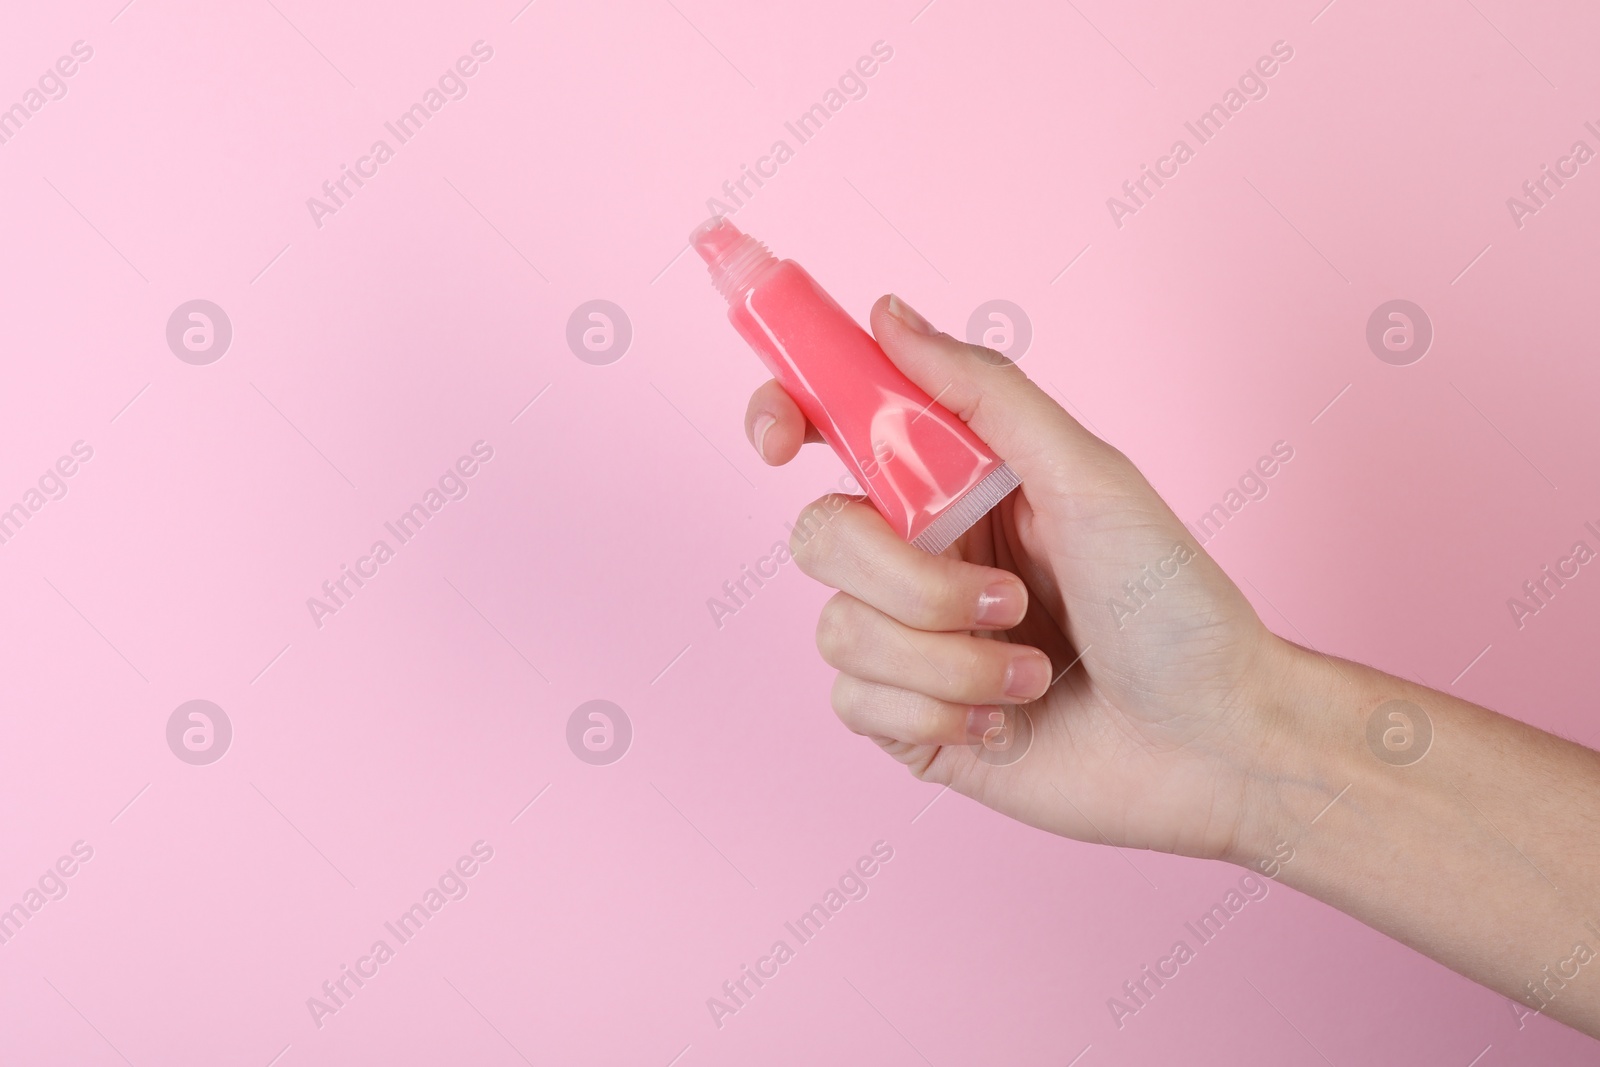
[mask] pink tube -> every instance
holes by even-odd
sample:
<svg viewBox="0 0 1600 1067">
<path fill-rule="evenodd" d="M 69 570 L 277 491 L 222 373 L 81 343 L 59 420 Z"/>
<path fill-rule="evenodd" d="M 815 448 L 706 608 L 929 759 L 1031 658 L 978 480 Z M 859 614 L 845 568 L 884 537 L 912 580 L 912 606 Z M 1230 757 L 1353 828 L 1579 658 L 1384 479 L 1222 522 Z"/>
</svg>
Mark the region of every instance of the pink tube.
<svg viewBox="0 0 1600 1067">
<path fill-rule="evenodd" d="M 724 218 L 714 218 L 694 231 L 690 241 L 708 265 L 714 285 L 729 303 L 729 320 L 843 461 L 890 526 L 905 540 L 931 553 L 942 552 L 1021 483 L 1013 473 L 963 422 L 913 384 L 888 358 L 874 340 L 794 260 L 777 260 L 763 244 L 742 233 Z"/>
</svg>

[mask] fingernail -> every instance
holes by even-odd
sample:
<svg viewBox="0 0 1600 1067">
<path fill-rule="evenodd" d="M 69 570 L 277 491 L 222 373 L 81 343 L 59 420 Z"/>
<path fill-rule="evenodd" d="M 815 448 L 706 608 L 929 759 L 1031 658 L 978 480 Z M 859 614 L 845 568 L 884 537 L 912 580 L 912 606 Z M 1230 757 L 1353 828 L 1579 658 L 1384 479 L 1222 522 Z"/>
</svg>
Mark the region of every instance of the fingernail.
<svg viewBox="0 0 1600 1067">
<path fill-rule="evenodd" d="M 753 426 L 753 436 L 755 448 L 763 461 L 767 461 L 764 445 L 765 437 L 777 420 L 771 413 L 763 413 L 756 420 Z"/>
<path fill-rule="evenodd" d="M 986 739 L 992 730 L 1003 730 L 1005 723 L 1003 710 L 998 705 L 981 705 L 969 707 L 967 722 L 967 736 L 977 743 Z"/>
<path fill-rule="evenodd" d="M 1026 592 L 1019 584 L 1010 582 L 997 582 L 985 589 L 978 599 L 977 622 L 982 626 L 1009 627 L 1017 625 L 1023 618 L 1026 606 Z"/>
<path fill-rule="evenodd" d="M 888 309 L 889 313 L 913 331 L 926 336 L 935 336 L 938 332 L 925 318 L 895 295 L 889 295 Z"/>
<path fill-rule="evenodd" d="M 1030 652 L 1014 658 L 1008 667 L 1004 685 L 1004 693 L 1009 697 L 1022 701 L 1037 699 L 1048 689 L 1051 679 L 1051 666 L 1047 657 L 1037 652 Z"/>
</svg>

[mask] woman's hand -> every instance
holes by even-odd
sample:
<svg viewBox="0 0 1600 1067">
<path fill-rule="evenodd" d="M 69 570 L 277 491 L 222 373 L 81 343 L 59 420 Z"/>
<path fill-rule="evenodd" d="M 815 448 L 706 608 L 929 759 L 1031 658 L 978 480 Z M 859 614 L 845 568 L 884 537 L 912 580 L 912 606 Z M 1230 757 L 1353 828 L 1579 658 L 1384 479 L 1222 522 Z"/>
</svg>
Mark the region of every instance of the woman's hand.
<svg viewBox="0 0 1600 1067">
<path fill-rule="evenodd" d="M 889 296 L 872 309 L 872 332 L 901 371 L 960 417 L 1011 466 L 1023 485 L 939 558 L 908 546 L 864 500 L 828 497 L 809 508 L 792 548 L 802 570 L 840 591 L 822 611 L 817 646 L 839 673 L 832 702 L 847 727 L 871 737 L 924 780 L 942 783 L 1019 820 L 1074 838 L 1231 861 L 1267 872 L 1518 1001 L 1518 1025 L 1543 1012 L 1600 1037 L 1600 769 L 1600 754 L 1466 702 L 1358 664 L 1330 659 L 1276 638 L 1124 455 L 1093 436 L 1002 356 L 936 332 L 912 310 Z M 786 463 L 814 433 L 775 382 L 753 396 L 745 426 L 767 463 Z M 1387 750 L 1391 722 L 1405 722 L 1407 751 Z"/>
<path fill-rule="evenodd" d="M 962 419 L 1011 466 L 1023 485 L 941 556 L 930 556 L 898 538 L 868 502 L 827 497 L 808 508 L 796 530 L 814 532 L 790 545 L 802 571 L 840 591 L 823 609 L 816 635 L 823 658 L 840 672 L 832 692 L 835 711 L 852 731 L 871 737 L 921 779 L 945 784 L 1017 819 L 1079 839 L 1246 862 L 1258 844 L 1240 838 L 1249 812 L 1262 805 L 1273 691 L 1300 651 L 1270 634 L 1243 596 L 1125 456 L 1090 433 L 1003 356 L 938 332 L 892 295 L 879 300 L 871 312 L 872 331 L 891 360 L 915 383 Z M 776 382 L 768 382 L 751 397 L 746 430 L 766 463 L 785 464 L 816 434 Z"/>
</svg>

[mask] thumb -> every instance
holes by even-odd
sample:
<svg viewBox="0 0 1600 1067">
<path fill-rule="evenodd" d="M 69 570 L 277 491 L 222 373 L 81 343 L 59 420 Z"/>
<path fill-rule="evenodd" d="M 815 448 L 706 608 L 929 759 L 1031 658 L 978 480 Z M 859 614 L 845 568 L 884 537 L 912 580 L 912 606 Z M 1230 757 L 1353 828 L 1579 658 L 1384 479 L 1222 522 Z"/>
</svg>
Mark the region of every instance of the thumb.
<svg viewBox="0 0 1600 1067">
<path fill-rule="evenodd" d="M 1119 452 L 1087 430 L 1007 358 L 993 350 L 963 342 L 938 330 L 896 295 L 881 297 L 871 310 L 870 321 L 875 338 L 893 363 L 920 388 L 964 422 L 1009 465 L 1026 485 L 1064 490 L 1099 485 L 1118 461 L 1126 462 Z"/>
</svg>

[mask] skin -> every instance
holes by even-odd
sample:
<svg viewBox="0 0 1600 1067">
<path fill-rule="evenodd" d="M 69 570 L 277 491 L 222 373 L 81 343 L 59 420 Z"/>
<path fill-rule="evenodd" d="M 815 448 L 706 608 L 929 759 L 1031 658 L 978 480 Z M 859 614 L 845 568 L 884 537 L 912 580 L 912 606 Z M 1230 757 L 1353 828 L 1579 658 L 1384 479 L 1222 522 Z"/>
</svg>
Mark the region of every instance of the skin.
<svg viewBox="0 0 1600 1067">
<path fill-rule="evenodd" d="M 807 507 L 796 527 L 814 532 L 791 546 L 800 569 L 835 590 L 817 624 L 817 649 L 838 674 L 831 701 L 844 725 L 875 742 L 922 781 L 946 785 L 1012 818 L 1066 837 L 1229 862 L 1269 875 L 1333 906 L 1509 998 L 1519 1029 L 1543 1013 L 1595 1037 L 1600 1031 L 1600 758 L 1595 752 L 1451 696 L 1295 645 L 1268 630 L 1249 602 L 1124 455 L 1089 432 L 1002 355 L 938 332 L 905 303 L 889 295 L 872 307 L 871 329 L 888 356 L 910 379 L 967 423 L 1019 476 L 1023 484 L 941 556 L 930 556 L 899 539 L 867 501 L 828 496 Z M 785 464 L 818 435 L 777 382 L 767 382 L 751 398 L 744 425 L 752 444 L 768 464 Z M 1021 759 L 979 758 L 1020 735 L 1025 712 L 1033 738 Z"/>
</svg>

